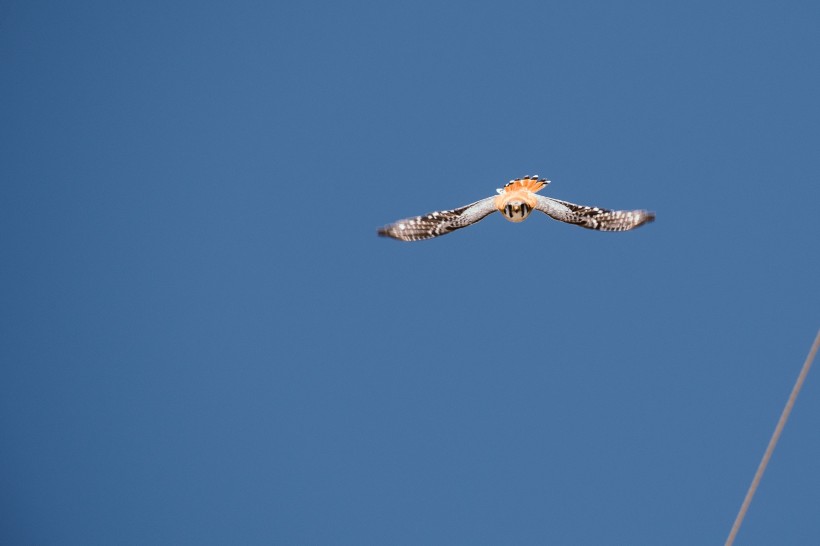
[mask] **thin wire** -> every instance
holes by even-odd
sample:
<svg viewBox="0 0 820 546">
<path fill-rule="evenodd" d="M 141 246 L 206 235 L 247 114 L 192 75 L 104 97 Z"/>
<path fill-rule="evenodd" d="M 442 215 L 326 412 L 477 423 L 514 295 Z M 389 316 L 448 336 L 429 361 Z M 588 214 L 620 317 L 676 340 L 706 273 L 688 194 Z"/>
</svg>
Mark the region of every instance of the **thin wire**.
<svg viewBox="0 0 820 546">
<path fill-rule="evenodd" d="M 724 546 L 731 546 L 738 532 L 753 497 L 787 420 L 820 345 L 820 330 L 816 337 L 780 418 L 748 491 L 726 542 Z"/>
</svg>

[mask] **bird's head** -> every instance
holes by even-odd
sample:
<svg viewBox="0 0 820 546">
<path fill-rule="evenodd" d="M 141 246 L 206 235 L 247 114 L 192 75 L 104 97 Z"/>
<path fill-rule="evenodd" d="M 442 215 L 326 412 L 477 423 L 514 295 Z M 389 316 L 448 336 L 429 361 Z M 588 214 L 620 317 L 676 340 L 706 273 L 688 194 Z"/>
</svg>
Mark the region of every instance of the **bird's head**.
<svg viewBox="0 0 820 546">
<path fill-rule="evenodd" d="M 512 222 L 520 222 L 526 219 L 530 213 L 532 209 L 527 203 L 521 200 L 512 200 L 507 202 L 502 211 L 503 214 L 506 219 Z"/>
</svg>

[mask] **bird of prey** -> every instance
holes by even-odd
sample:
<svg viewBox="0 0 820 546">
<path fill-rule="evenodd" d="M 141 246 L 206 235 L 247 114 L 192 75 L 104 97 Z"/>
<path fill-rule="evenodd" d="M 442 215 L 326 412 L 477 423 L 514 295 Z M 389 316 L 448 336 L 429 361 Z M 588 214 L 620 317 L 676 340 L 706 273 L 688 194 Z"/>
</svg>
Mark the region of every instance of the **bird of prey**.
<svg viewBox="0 0 820 546">
<path fill-rule="evenodd" d="M 434 212 L 424 215 L 400 220 L 378 230 L 378 235 L 405 241 L 416 241 L 437 237 L 476 223 L 495 211 L 501 212 L 506 219 L 512 222 L 521 222 L 527 218 L 532 210 L 539 210 L 554 219 L 586 228 L 601 231 L 627 231 L 654 220 L 655 213 L 644 210 L 616 211 L 576 204 L 535 194 L 551 182 L 537 176 L 527 176 L 511 181 L 503 188 L 497 189 L 498 195 L 489 197 L 456 209 Z"/>
</svg>

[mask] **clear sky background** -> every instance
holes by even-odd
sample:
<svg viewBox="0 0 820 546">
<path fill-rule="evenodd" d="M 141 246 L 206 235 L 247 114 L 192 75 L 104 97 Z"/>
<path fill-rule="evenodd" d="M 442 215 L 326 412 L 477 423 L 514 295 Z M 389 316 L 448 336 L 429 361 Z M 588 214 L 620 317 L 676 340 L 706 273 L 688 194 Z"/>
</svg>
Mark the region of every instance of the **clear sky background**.
<svg viewBox="0 0 820 546">
<path fill-rule="evenodd" d="M 721 544 L 727 534 L 820 322 L 820 32 L 818 2 L 570 2 L 558 3 L 4 2 L 0 8 L 0 163 L 0 541 L 4 544 L 471 544 Z M 807 382 L 738 538 L 737 545 L 820 544 L 820 369 Z M 409 244 L 376 237 L 376 227 L 400 218 L 469 203 L 528 173 L 553 180 L 545 194 L 581 204 L 656 210 L 657 222 L 625 234 L 588 231 L 535 214 L 521 225 L 496 216 L 439 239 Z"/>
</svg>

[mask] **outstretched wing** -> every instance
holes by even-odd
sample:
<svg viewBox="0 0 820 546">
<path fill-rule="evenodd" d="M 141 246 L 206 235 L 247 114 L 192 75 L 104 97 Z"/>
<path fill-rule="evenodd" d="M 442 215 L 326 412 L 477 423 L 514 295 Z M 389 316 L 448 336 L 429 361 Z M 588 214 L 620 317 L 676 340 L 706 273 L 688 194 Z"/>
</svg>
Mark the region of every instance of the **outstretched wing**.
<svg viewBox="0 0 820 546">
<path fill-rule="evenodd" d="M 470 225 L 479 221 L 491 213 L 497 210 L 494 203 L 495 197 L 493 196 L 454 210 L 439 211 L 420 216 L 404 219 L 384 227 L 378 230 L 378 235 L 390 237 L 405 241 L 413 241 L 433 238 Z"/>
<path fill-rule="evenodd" d="M 557 220 L 581 226 L 585 228 L 604 231 L 626 231 L 638 227 L 655 219 L 655 214 L 646 210 L 615 211 L 594 207 L 579 205 L 538 195 L 536 209 Z"/>
</svg>

